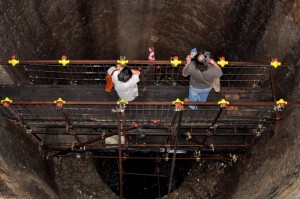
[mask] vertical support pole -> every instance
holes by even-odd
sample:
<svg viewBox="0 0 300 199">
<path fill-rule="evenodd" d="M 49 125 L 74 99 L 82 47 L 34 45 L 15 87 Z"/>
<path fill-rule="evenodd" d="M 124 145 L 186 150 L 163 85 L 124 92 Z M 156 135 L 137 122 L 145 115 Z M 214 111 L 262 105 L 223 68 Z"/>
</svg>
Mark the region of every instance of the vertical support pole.
<svg viewBox="0 0 300 199">
<path fill-rule="evenodd" d="M 75 129 L 73 127 L 70 119 L 66 112 L 64 110 L 62 106 L 60 109 L 65 119 L 67 127 L 68 127 L 68 133 L 71 128 L 71 130 Z M 71 133 L 74 137 L 78 143 L 81 143 L 81 141 L 78 135 L 73 133 Z"/>
<path fill-rule="evenodd" d="M 120 192 L 120 199 L 123 199 L 123 172 L 122 159 L 121 136 L 121 117 L 119 111 L 118 113 L 118 144 L 119 166 L 119 176 Z"/>
<path fill-rule="evenodd" d="M 158 184 L 158 198 L 160 199 L 161 197 L 160 184 L 160 176 L 158 172 L 157 176 Z"/>
<path fill-rule="evenodd" d="M 237 134 L 237 130 L 236 123 L 233 124 L 234 130 L 234 134 Z"/>
<path fill-rule="evenodd" d="M 171 126 L 172 128 L 174 126 L 177 116 L 178 111 L 175 111 L 172 119 Z M 167 137 L 167 141 L 166 145 L 169 145 L 171 139 L 171 135 Z M 165 147 L 165 154 L 167 151 L 167 147 Z"/>
<path fill-rule="evenodd" d="M 172 188 L 172 181 L 174 173 L 175 164 L 176 160 L 177 149 L 178 141 L 179 133 L 182 117 L 182 111 L 180 111 L 179 116 L 178 124 L 176 133 L 175 142 L 173 157 L 172 161 L 171 172 L 169 181 L 168 192 L 168 199 Z"/>
<path fill-rule="evenodd" d="M 271 67 L 269 67 L 270 78 L 271 82 L 272 94 L 275 105 L 277 100 L 275 87 L 274 76 L 273 71 Z M 279 114 L 278 111 L 275 111 L 275 118 L 279 118 Z M 277 126 L 276 123 L 275 121 L 274 131 L 273 131 L 274 133 Z"/>
<path fill-rule="evenodd" d="M 126 153 L 127 155 L 128 153 L 128 141 L 126 133 L 127 135 L 127 130 L 129 129 L 125 129 L 125 121 L 126 121 L 125 117 L 125 113 L 123 111 L 122 113 L 122 121 L 121 125 L 122 123 L 121 127 L 121 130 L 123 134 L 124 138 L 125 148 L 124 146 Z"/>
<path fill-rule="evenodd" d="M 158 198 L 160 199 L 161 198 L 160 183 L 160 169 L 159 168 L 160 160 L 159 156 L 158 156 L 156 168 L 157 175 L 157 179 L 158 191 Z"/>
<path fill-rule="evenodd" d="M 211 133 L 211 129 L 214 129 L 214 127 L 216 124 L 221 115 L 221 114 L 222 113 L 224 109 L 225 108 L 221 107 L 218 112 L 218 113 L 210 127 L 210 130 L 209 130 Z"/>
<path fill-rule="evenodd" d="M 276 98 L 276 94 L 275 85 L 273 72 L 271 67 L 269 67 L 270 78 L 272 91 L 273 100 L 276 104 L 277 99 Z"/>
</svg>

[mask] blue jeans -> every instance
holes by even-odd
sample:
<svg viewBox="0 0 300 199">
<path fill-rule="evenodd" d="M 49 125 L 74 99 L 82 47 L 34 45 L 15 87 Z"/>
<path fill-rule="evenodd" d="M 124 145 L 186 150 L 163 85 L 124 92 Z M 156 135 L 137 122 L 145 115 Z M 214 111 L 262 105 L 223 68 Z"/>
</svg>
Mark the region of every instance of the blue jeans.
<svg viewBox="0 0 300 199">
<path fill-rule="evenodd" d="M 212 87 L 203 89 L 201 89 L 193 88 L 190 84 L 189 89 L 189 102 L 206 102 L 207 99 L 209 94 L 212 89 Z M 196 110 L 197 108 L 197 106 L 189 106 L 192 110 Z"/>
</svg>

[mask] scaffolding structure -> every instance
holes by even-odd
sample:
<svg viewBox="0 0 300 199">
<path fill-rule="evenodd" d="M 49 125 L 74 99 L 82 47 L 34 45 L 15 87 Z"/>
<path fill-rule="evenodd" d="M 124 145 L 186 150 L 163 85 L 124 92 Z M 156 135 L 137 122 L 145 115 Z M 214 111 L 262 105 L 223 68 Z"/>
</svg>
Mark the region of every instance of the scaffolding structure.
<svg viewBox="0 0 300 199">
<path fill-rule="evenodd" d="M 222 91 L 220 99 L 215 98 L 207 102 L 183 102 L 183 96 L 177 96 L 174 100 L 167 101 L 163 99 L 155 100 L 151 97 L 138 101 L 129 102 L 112 100 L 108 98 L 102 101 L 93 99 L 67 100 L 63 99 L 55 100 L 62 96 L 55 96 L 51 99 L 41 100 L 36 95 L 24 101 L 22 98 L 6 96 L 5 89 L 0 90 L 1 97 L 9 97 L 2 100 L 3 106 L 0 107 L 0 114 L 10 120 L 23 126 L 25 132 L 33 136 L 39 143 L 45 157 L 49 158 L 74 157 L 118 159 L 119 163 L 120 185 L 120 198 L 123 198 L 123 175 L 139 175 L 161 177 L 167 177 L 156 174 L 126 173 L 123 169 L 122 164 L 123 159 L 147 159 L 172 161 L 168 191 L 170 194 L 176 160 L 188 160 L 197 161 L 204 160 L 235 161 L 250 149 L 254 139 L 260 136 L 269 136 L 273 134 L 277 123 L 280 119 L 280 112 L 287 106 L 299 106 L 300 102 L 287 102 L 277 98 L 275 86 L 275 79 L 283 78 L 288 73 L 289 65 L 283 65 L 275 69 L 268 63 L 231 62 L 222 69 L 224 74 L 221 80 Z M 117 65 L 115 60 L 71 60 L 65 67 L 55 60 L 42 60 L 38 61 L 21 61 L 13 67 L 3 60 L 0 64 L 5 68 L 17 85 L 32 85 L 32 89 L 44 85 L 79 85 L 99 86 L 99 90 L 105 86 L 105 74 L 109 67 Z M 169 61 L 149 61 L 133 60 L 128 62 L 127 66 L 141 71 L 139 89 L 163 86 L 167 88 L 166 92 L 178 92 L 179 88 L 187 89 L 190 79 L 182 77 L 181 73 L 184 62 L 175 66 Z M 158 157 L 135 157 L 133 152 L 155 152 Z M 116 137 L 116 143 L 106 143 L 107 138 Z M 198 106 L 197 110 L 189 110 L 190 105 Z M 119 156 L 111 156 L 111 151 L 117 151 Z M 119 112 L 113 113 L 112 109 L 117 107 Z M 94 155 L 93 152 L 100 152 L 104 155 Z M 14 94 L 14 88 L 10 93 Z M 103 92 L 101 95 L 108 95 Z"/>
</svg>

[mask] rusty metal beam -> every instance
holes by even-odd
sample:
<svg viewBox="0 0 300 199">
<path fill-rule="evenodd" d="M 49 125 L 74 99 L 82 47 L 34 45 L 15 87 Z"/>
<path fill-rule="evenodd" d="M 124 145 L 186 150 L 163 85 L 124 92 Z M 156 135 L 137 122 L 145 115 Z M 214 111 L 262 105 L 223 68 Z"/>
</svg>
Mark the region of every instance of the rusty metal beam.
<svg viewBox="0 0 300 199">
<path fill-rule="evenodd" d="M 257 106 L 276 105 L 276 103 L 272 101 L 273 102 L 267 102 L 247 101 L 230 101 L 230 104 L 226 106 Z M 116 101 L 67 101 L 66 104 L 71 105 L 116 105 Z M 39 105 L 44 104 L 53 105 L 53 101 L 42 101 L 38 100 L 26 101 L 17 100 L 12 103 L 12 104 L 21 105 Z M 173 105 L 172 102 L 153 101 L 151 102 L 143 102 L 131 101 L 133 102 L 128 102 L 128 105 Z M 217 102 L 188 102 L 183 105 L 188 106 L 193 105 L 204 106 L 219 106 Z M 289 106 L 298 105 L 300 105 L 300 101 L 289 101 Z"/>
<path fill-rule="evenodd" d="M 78 135 L 73 133 L 73 131 L 72 133 L 73 127 L 68 115 L 67 114 L 64 110 L 64 109 L 62 106 L 60 109 L 65 119 L 67 127 L 67 129 L 69 133 L 69 135 L 72 135 L 78 143 L 82 143 Z"/>
<path fill-rule="evenodd" d="M 118 112 L 118 152 L 119 168 L 119 180 L 120 192 L 119 197 L 120 195 L 120 199 L 123 199 L 123 167 L 122 162 L 123 164 L 122 159 L 122 149 L 121 144 L 122 146 L 121 139 L 121 132 L 122 134 L 121 130 L 122 126 L 121 128 L 121 119 L 120 112 Z"/>
<path fill-rule="evenodd" d="M 62 106 L 61 108 L 59 108 L 61 111 L 65 119 L 66 123 L 68 126 L 68 127 L 72 129 L 72 127 L 73 129 L 72 124 L 67 114 L 64 110 Z"/>
<path fill-rule="evenodd" d="M 273 69 L 271 68 L 269 68 L 270 79 L 271 81 L 272 94 L 275 105 L 277 100 L 275 85 L 274 78 Z M 275 111 L 275 118 L 280 118 L 279 116 L 279 112 L 277 111 Z"/>
<path fill-rule="evenodd" d="M 165 128 L 166 128 L 171 131 L 171 133 L 167 138 L 165 150 L 166 153 L 169 145 L 170 145 L 171 137 L 175 135 L 174 134 L 177 132 L 174 132 L 174 127 L 178 112 L 176 110 L 173 115 L 172 121 L 170 126 L 164 125 L 162 126 Z M 159 125 L 163 125 L 161 124 L 159 123 Z"/>
<path fill-rule="evenodd" d="M 271 82 L 272 94 L 274 102 L 276 103 L 277 99 L 275 87 L 274 77 L 273 70 L 272 68 L 269 68 L 270 80 Z"/>
<path fill-rule="evenodd" d="M 160 182 L 160 175 L 161 177 L 160 172 L 159 166 L 160 164 L 160 160 L 161 162 L 159 155 L 157 154 L 156 166 L 156 170 L 155 171 L 157 176 L 157 180 L 158 192 L 158 199 L 162 198 L 161 197 Z"/>
<path fill-rule="evenodd" d="M 82 142 L 74 145 L 72 144 L 67 146 L 71 146 L 64 151 L 61 151 L 57 153 L 53 154 L 48 157 L 49 158 L 57 156 L 66 154 L 70 152 L 75 148 L 75 149 L 78 148 L 89 145 L 90 144 L 96 142 L 100 140 L 102 140 L 102 136 L 98 137 L 97 137 L 93 139 L 89 140 L 85 142 Z M 43 143 L 43 145 L 41 146 L 49 147 Z"/>
<path fill-rule="evenodd" d="M 107 64 L 116 65 L 118 61 L 114 60 L 70 60 L 70 65 L 73 64 Z M 230 60 L 228 66 L 243 66 L 252 67 L 250 66 L 259 67 L 270 67 L 270 63 L 268 62 L 232 62 Z M 20 65 L 36 65 L 34 64 L 43 65 L 51 65 L 55 64 L 59 65 L 58 60 L 20 60 Z M 157 60 L 153 61 L 143 60 L 129 60 L 128 64 L 138 64 L 145 65 L 154 66 L 157 64 L 171 64 L 169 60 Z M 281 63 L 283 64 L 279 67 L 287 67 L 293 64 L 289 63 Z M 8 61 L 6 61 L 2 60 L 1 62 L 0 60 L 0 64 L 4 65 L 8 65 Z M 186 62 L 183 60 L 181 65 L 184 65 Z"/>
<path fill-rule="evenodd" d="M 142 176 L 157 177 L 157 174 L 151 174 L 139 173 L 127 172 L 123 172 L 123 175 L 131 175 Z M 158 175 L 161 177 L 169 177 L 166 175 Z M 120 173 L 118 172 L 112 172 L 115 173 Z"/>
<path fill-rule="evenodd" d="M 175 137 L 175 143 L 173 156 L 172 161 L 171 172 L 169 181 L 168 190 L 168 197 L 169 199 L 169 195 L 171 191 L 172 187 L 173 178 L 175 166 L 176 156 L 177 154 L 178 140 L 180 128 L 181 123 L 182 119 L 182 111 L 179 111 L 179 115 L 178 124 Z"/>
<path fill-rule="evenodd" d="M 228 132 L 230 133 L 218 133 L 210 135 L 211 136 L 227 136 L 231 137 L 231 136 L 235 137 L 240 136 L 256 136 L 256 134 L 252 133 L 232 133 Z M 73 136 L 66 132 L 59 132 L 39 131 L 35 131 L 35 134 L 39 134 L 54 135 L 68 135 Z M 172 136 L 172 133 L 149 133 L 145 132 L 144 134 L 147 136 Z M 102 135 L 102 133 L 96 132 L 76 132 L 71 131 L 76 135 Z M 204 133 L 192 133 L 189 135 L 196 136 L 205 136 L 208 134 L 203 132 Z M 139 133 L 132 132 L 128 133 L 127 131 L 126 135 L 129 136 L 139 135 Z M 108 137 L 113 135 L 117 135 L 117 133 L 113 133 L 106 136 L 104 137 Z M 260 135 L 265 136 L 270 135 L 266 133 L 263 133 Z"/>
<path fill-rule="evenodd" d="M 66 146 L 66 147 L 73 146 L 73 149 L 74 148 L 79 148 L 83 146 L 100 148 L 101 147 L 117 147 L 120 145 L 118 144 L 90 144 L 90 143 L 98 141 L 102 139 L 103 138 L 96 138 L 94 139 L 89 141 L 74 145 L 74 146 L 73 145 L 73 143 L 52 143 L 46 142 L 48 143 L 43 143 L 43 146 Z M 143 148 L 147 147 L 158 148 L 171 147 L 175 147 L 175 145 L 173 144 L 167 145 L 169 144 L 121 144 L 122 147 L 138 147 Z M 247 144 L 246 144 L 222 144 L 218 145 L 215 145 L 215 147 L 238 147 L 247 148 L 251 146 Z M 176 146 L 179 147 L 187 148 L 191 147 L 201 147 L 201 145 L 195 144 L 180 144 Z"/>
<path fill-rule="evenodd" d="M 120 157 L 116 156 L 106 156 L 88 155 L 84 155 L 86 156 L 81 156 L 81 158 L 85 158 L 102 159 L 117 159 Z M 225 157 L 201 157 L 201 160 L 208 160 L 225 161 L 231 161 L 232 159 L 233 158 Z M 138 160 L 155 160 L 158 158 L 156 157 L 139 157 L 129 156 L 125 158 L 127 159 Z M 176 157 L 176 160 L 196 160 L 195 157 Z M 70 154 L 66 154 L 68 155 L 57 155 L 60 157 L 72 158 L 76 158 L 76 155 Z M 170 157 L 169 160 L 171 160 L 174 158 Z"/>
<path fill-rule="evenodd" d="M 214 120 L 210 126 L 208 131 L 212 134 L 216 132 L 214 132 L 215 126 L 217 124 L 218 120 L 220 117 L 224 109 L 225 108 L 221 107 L 218 112 Z"/>
</svg>

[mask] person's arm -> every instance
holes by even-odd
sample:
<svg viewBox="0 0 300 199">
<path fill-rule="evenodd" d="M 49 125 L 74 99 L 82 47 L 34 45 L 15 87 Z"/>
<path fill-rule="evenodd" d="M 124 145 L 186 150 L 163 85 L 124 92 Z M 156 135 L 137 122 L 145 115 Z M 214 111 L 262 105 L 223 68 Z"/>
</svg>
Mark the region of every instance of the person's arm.
<svg viewBox="0 0 300 199">
<path fill-rule="evenodd" d="M 131 70 L 133 74 L 134 75 L 140 76 L 138 75 L 140 75 L 140 71 L 132 69 Z"/>
<path fill-rule="evenodd" d="M 220 78 L 223 74 L 221 67 L 212 59 L 210 59 L 210 64 L 214 66 L 215 76 L 216 78 Z"/>
<path fill-rule="evenodd" d="M 186 63 L 182 71 L 182 75 L 185 77 L 189 76 L 188 69 L 189 64 L 191 63 L 191 59 L 189 55 L 186 57 Z"/>
<path fill-rule="evenodd" d="M 139 82 L 140 80 L 138 75 L 132 75 L 132 77 L 126 82 L 119 85 L 124 89 L 128 89 L 127 88 L 131 87 Z"/>
<path fill-rule="evenodd" d="M 219 69 L 221 69 L 220 66 L 216 63 L 218 62 L 214 62 L 216 61 L 212 59 L 209 60 L 210 64 L 211 64 Z"/>
<path fill-rule="evenodd" d="M 110 76 L 115 69 L 116 71 L 116 67 L 112 66 L 114 67 L 110 67 L 107 72 Z"/>
</svg>

